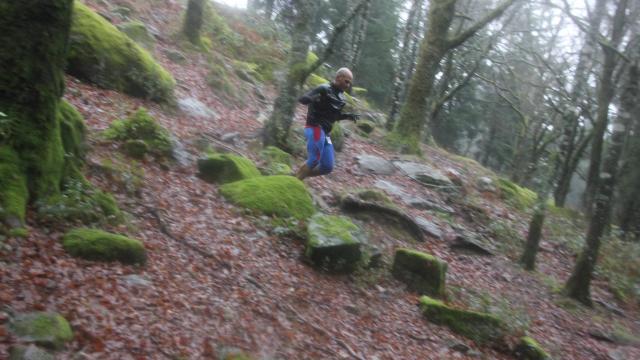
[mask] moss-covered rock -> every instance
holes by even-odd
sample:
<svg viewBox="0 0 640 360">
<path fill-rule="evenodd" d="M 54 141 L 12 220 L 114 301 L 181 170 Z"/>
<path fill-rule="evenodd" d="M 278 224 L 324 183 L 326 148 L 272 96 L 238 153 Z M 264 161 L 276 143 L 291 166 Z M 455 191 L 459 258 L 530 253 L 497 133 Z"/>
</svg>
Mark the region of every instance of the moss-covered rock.
<svg viewBox="0 0 640 360">
<path fill-rule="evenodd" d="M 434 256 L 429 254 L 409 249 L 405 249 L 401 248 L 396 250 L 392 270 L 393 276 L 407 284 L 410 289 L 421 294 L 426 294 L 432 296 L 443 297 L 445 294 L 445 281 L 447 264 Z"/>
<path fill-rule="evenodd" d="M 126 141 L 122 146 L 123 152 L 129 156 L 136 159 L 143 159 L 146 154 L 150 152 L 149 146 L 144 140 L 138 139 L 132 139 Z"/>
<path fill-rule="evenodd" d="M 487 344 L 502 345 L 506 331 L 506 327 L 502 320 L 490 314 L 468 311 L 447 306 L 443 302 L 426 296 L 421 296 L 419 305 L 424 316 L 430 321 L 436 324 L 447 326 L 453 331 L 461 335 L 471 339 L 481 344 Z"/>
<path fill-rule="evenodd" d="M 544 360 L 551 359 L 550 355 L 531 337 L 526 336 L 521 338 L 514 352 L 515 358 L 521 360 Z"/>
<path fill-rule="evenodd" d="M 343 149 L 345 141 L 345 137 L 344 132 L 342 125 L 341 126 L 339 122 L 335 122 L 333 126 L 330 136 L 331 139 L 335 150 L 339 152 Z"/>
<path fill-rule="evenodd" d="M 268 175 L 289 175 L 292 173 L 291 166 L 292 160 L 292 156 L 288 153 L 274 146 L 269 146 L 260 151 L 260 157 L 266 165 L 266 169 L 263 171 Z"/>
<path fill-rule="evenodd" d="M 229 73 L 222 59 L 218 59 L 214 60 L 211 60 L 209 64 L 209 71 L 206 80 L 208 85 L 218 94 L 229 100 L 235 100 L 238 95 L 235 87 L 231 81 Z"/>
<path fill-rule="evenodd" d="M 84 228 L 71 229 L 62 239 L 63 247 L 67 252 L 73 256 L 96 261 L 119 261 L 126 264 L 141 263 L 145 263 L 146 259 L 146 253 L 143 244 L 138 240 L 96 229 Z"/>
<path fill-rule="evenodd" d="M 20 159 L 13 149 L 6 146 L 0 146 L 0 220 L 4 220 L 11 226 L 19 226 L 24 223 L 25 219 L 26 207 L 28 201 L 29 195 L 26 178 L 23 171 Z"/>
<path fill-rule="evenodd" d="M 14 228 L 10 230 L 8 235 L 12 237 L 26 238 L 29 235 L 29 231 L 25 228 Z"/>
<path fill-rule="evenodd" d="M 199 171 L 198 176 L 204 180 L 211 183 L 220 183 L 222 184 L 261 176 L 259 171 L 251 160 L 237 155 L 212 153 L 205 158 L 198 160 L 198 167 Z"/>
<path fill-rule="evenodd" d="M 348 218 L 340 216 L 333 216 L 321 214 L 316 214 L 310 220 L 308 227 L 308 237 L 305 251 L 305 255 L 317 266 L 330 271 L 353 271 L 361 261 L 363 254 L 360 247 L 365 243 L 362 231 L 359 227 L 351 222 Z"/>
<path fill-rule="evenodd" d="M 76 110 L 74 106 L 64 100 L 59 103 L 58 110 L 58 119 L 60 122 L 60 132 L 66 159 L 69 161 L 69 157 L 73 157 L 72 161 L 81 160 L 83 157 L 86 150 L 86 127 L 82 115 Z"/>
<path fill-rule="evenodd" d="M 12 346 L 9 351 L 9 360 L 55 360 L 55 356 L 51 354 L 44 350 L 32 344 L 28 346 L 18 345 Z"/>
<path fill-rule="evenodd" d="M 68 72 L 79 78 L 96 84 L 102 87 L 123 92 L 133 96 L 152 99 L 158 101 L 167 101 L 173 97 L 173 89 L 175 82 L 172 76 L 156 62 L 150 54 L 119 30 L 79 1 L 75 1 L 72 22 L 68 60 Z"/>
<path fill-rule="evenodd" d="M 151 50 L 154 48 L 155 42 L 153 37 L 146 28 L 145 24 L 139 21 L 130 21 L 119 25 L 118 29 L 127 35 L 131 39 L 140 45 L 147 49 Z"/>
<path fill-rule="evenodd" d="M 173 150 L 173 146 L 171 141 L 169 132 L 164 128 L 148 113 L 146 109 L 141 107 L 135 114 L 128 118 L 123 120 L 117 120 L 111 123 L 110 127 L 104 132 L 104 136 L 108 139 L 121 141 L 140 140 L 146 143 L 150 153 L 158 156 L 171 157 Z"/>
<path fill-rule="evenodd" d="M 520 186 L 508 180 L 503 178 L 499 178 L 497 182 L 502 198 L 504 199 L 515 207 L 521 210 L 531 209 L 534 206 L 537 199 L 537 194 L 531 190 Z"/>
<path fill-rule="evenodd" d="M 366 134 L 370 134 L 375 129 L 376 125 L 372 121 L 366 120 L 359 120 L 356 124 L 357 128 Z"/>
<path fill-rule="evenodd" d="M 220 189 L 221 193 L 232 202 L 244 207 L 262 212 L 269 215 L 275 215 L 281 217 L 294 217 L 298 219 L 305 219 L 311 216 L 315 211 L 311 198 L 303 182 L 291 176 L 277 175 L 279 176 L 272 176 L 256 177 L 223 185 Z"/>
<path fill-rule="evenodd" d="M 55 349 L 59 349 L 63 348 L 65 343 L 73 339 L 73 333 L 69 324 L 64 317 L 56 313 L 37 312 L 33 313 L 20 314 L 11 320 L 9 327 L 10 331 L 21 340 L 29 342 L 34 342 L 39 345 Z"/>
</svg>

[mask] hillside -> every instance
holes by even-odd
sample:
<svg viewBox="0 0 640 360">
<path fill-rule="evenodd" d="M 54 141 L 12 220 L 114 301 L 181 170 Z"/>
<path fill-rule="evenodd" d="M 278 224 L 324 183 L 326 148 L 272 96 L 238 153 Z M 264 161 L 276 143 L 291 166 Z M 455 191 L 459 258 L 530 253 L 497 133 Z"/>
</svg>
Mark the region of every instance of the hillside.
<svg viewBox="0 0 640 360">
<path fill-rule="evenodd" d="M 518 188 L 510 194 L 498 175 L 470 160 L 424 145 L 422 157 L 395 154 L 384 146 L 384 133 L 379 126 L 368 135 L 354 124 L 343 124 L 346 135 L 343 150 L 337 153 L 336 168 L 331 175 L 304 180 L 317 208 L 325 214 L 349 216 L 381 254 L 381 266 L 359 269 L 350 274 L 336 274 L 314 268 L 305 257 L 306 221 L 285 220 L 248 211 L 233 204 L 219 192 L 220 186 L 198 178 L 198 162 L 209 148 L 246 157 L 265 168 L 261 152 L 261 129 L 277 91 L 271 78 L 255 83 L 243 80 L 238 69 L 245 64 L 258 62 L 260 51 L 270 50 L 263 65 L 283 67 L 286 52 L 240 11 L 216 5 L 218 28 L 231 34 L 225 42 L 219 38 L 201 47 L 191 46 L 177 36 L 186 4 L 175 0 L 90 0 L 86 4 L 118 25 L 132 19 L 142 21 L 154 36 L 151 54 L 175 78 L 175 105 L 161 104 L 105 89 L 66 75 L 65 99 L 83 115 L 89 133 L 84 174 L 91 183 L 114 196 L 125 217 L 121 224 L 99 224 L 100 228 L 141 240 L 148 256 L 144 265 L 95 262 L 73 258 L 62 248 L 61 237 L 75 225 L 36 217 L 34 206 L 27 210 L 27 236 L 6 237 L 0 244 L 0 358 L 8 358 L 10 347 L 23 342 L 8 330 L 12 314 L 46 310 L 62 314 L 69 322 L 75 337 L 54 356 L 66 359 L 513 359 L 512 350 L 524 334 L 533 337 L 554 359 L 640 359 L 640 310 L 636 301 L 617 298 L 609 271 L 632 274 L 619 264 L 638 265 L 638 260 L 617 252 L 613 241 L 602 252 L 607 264 L 592 283 L 593 309 L 567 299 L 559 291 L 569 275 L 580 247 L 585 224 L 579 214 L 552 208 L 534 272 L 524 271 L 517 261 L 525 239 L 533 202 L 528 191 Z M 456 307 L 490 313 L 503 320 L 509 329 L 505 344 L 480 344 L 425 319 L 418 306 L 420 296 L 390 274 L 395 249 L 409 248 L 433 255 L 447 263 L 445 302 Z M 119 143 L 105 139 L 103 132 L 116 120 L 133 115 L 142 106 L 169 132 L 177 145 L 172 161 L 149 156 L 134 161 L 122 152 Z M 371 188 L 386 194 L 396 210 L 421 225 L 423 241 L 388 214 L 346 212 L 340 205 L 345 194 Z M 408 168 L 417 164 L 427 165 L 446 178 L 444 185 L 426 186 Z M 298 133 L 304 124 L 305 107 L 298 106 L 293 130 Z M 223 82 L 211 80 L 213 65 L 224 67 Z M 362 108 L 369 119 L 375 121 L 375 109 Z M 304 160 L 296 153 L 293 168 Z"/>
</svg>

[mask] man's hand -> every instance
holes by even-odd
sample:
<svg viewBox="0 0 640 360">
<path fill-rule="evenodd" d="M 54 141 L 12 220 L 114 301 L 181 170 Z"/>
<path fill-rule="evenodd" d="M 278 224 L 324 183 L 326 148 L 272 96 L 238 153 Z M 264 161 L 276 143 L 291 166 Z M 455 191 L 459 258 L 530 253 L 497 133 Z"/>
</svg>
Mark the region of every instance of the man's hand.
<svg viewBox="0 0 640 360">
<path fill-rule="evenodd" d="M 349 114 L 344 114 L 345 118 L 354 122 L 355 122 L 360 119 L 360 114 L 348 113 Z"/>
</svg>

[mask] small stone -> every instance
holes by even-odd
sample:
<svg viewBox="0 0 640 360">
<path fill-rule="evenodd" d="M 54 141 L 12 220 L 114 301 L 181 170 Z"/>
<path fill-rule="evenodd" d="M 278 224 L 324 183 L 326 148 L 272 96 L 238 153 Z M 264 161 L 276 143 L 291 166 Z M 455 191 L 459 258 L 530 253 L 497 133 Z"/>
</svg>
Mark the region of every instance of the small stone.
<svg viewBox="0 0 640 360">
<path fill-rule="evenodd" d="M 131 274 L 123 277 L 124 281 L 129 285 L 134 286 L 147 287 L 153 285 L 150 281 L 143 277 L 139 275 L 135 274 Z"/>
<path fill-rule="evenodd" d="M 171 61 L 178 64 L 184 64 L 187 60 L 186 56 L 182 53 L 180 51 L 174 50 L 165 50 L 164 52 L 167 58 Z"/>
<path fill-rule="evenodd" d="M 240 133 L 236 132 L 231 132 L 233 133 L 228 133 L 221 136 L 221 140 L 224 142 L 232 144 L 234 144 L 240 136 Z"/>
<path fill-rule="evenodd" d="M 437 225 L 430 221 L 424 218 L 420 217 L 415 217 L 415 221 L 425 233 L 429 235 L 438 239 L 442 239 L 443 237 L 443 233 L 441 229 Z"/>
</svg>

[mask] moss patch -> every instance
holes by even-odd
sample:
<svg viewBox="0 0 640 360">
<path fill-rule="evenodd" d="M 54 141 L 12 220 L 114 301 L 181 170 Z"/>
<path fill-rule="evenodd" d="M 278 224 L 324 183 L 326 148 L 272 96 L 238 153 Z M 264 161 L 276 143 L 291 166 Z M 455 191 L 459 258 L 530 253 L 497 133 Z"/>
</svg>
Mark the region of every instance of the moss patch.
<svg viewBox="0 0 640 360">
<path fill-rule="evenodd" d="M 447 264 L 439 259 L 432 255 L 409 249 L 398 249 L 395 254 L 392 272 L 395 277 L 407 284 L 410 289 L 419 293 L 428 295 L 441 297 L 445 295 L 445 277 L 447 268 Z"/>
<path fill-rule="evenodd" d="M 154 39 L 147 29 L 144 23 L 137 21 L 131 21 L 122 24 L 118 26 L 118 29 L 127 35 L 131 39 L 145 48 L 150 50 L 154 48 Z"/>
<path fill-rule="evenodd" d="M 211 60 L 209 66 L 209 71 L 206 79 L 209 86 L 218 94 L 229 100 L 235 100 L 238 96 L 236 88 L 230 80 L 230 76 L 222 60 Z"/>
<path fill-rule="evenodd" d="M 315 265 L 331 271 L 353 271 L 362 258 L 361 246 L 364 242 L 361 236 L 362 231 L 346 217 L 317 214 L 311 218 L 308 227 L 308 238 L 306 246 L 305 254 Z"/>
<path fill-rule="evenodd" d="M 173 147 L 170 137 L 169 132 L 164 128 L 149 114 L 145 108 L 139 108 L 137 112 L 127 119 L 114 121 L 104 133 L 104 136 L 108 139 L 121 141 L 140 140 L 146 143 L 150 153 L 160 156 L 168 157 L 172 155 Z"/>
<path fill-rule="evenodd" d="M 160 101 L 170 100 L 173 96 L 173 89 L 175 82 L 172 76 L 155 61 L 149 53 L 103 18 L 78 1 L 75 1 L 72 22 L 68 60 L 68 72 L 79 78 L 96 84 L 105 88 L 121 91 L 130 95 Z"/>
<path fill-rule="evenodd" d="M 508 180 L 500 177 L 497 181 L 498 186 L 501 191 L 501 196 L 508 202 L 515 207 L 521 210 L 531 209 L 534 206 L 537 199 L 537 194 L 529 189 L 521 187 L 514 183 Z"/>
<path fill-rule="evenodd" d="M 453 308 L 446 305 L 442 302 L 431 298 L 427 296 L 422 296 L 419 303 L 422 313 L 428 320 L 436 324 L 447 326 L 453 331 L 461 335 L 469 338 L 481 344 L 487 344 L 489 343 L 498 344 L 502 343 L 506 332 L 506 326 L 500 319 L 490 314 L 469 311 Z"/>
<path fill-rule="evenodd" d="M 366 134 L 369 134 L 373 132 L 376 126 L 372 121 L 365 120 L 361 120 L 356 123 L 357 128 Z"/>
<path fill-rule="evenodd" d="M 303 183 L 294 177 L 279 175 L 275 176 L 256 177 L 223 185 L 220 189 L 221 193 L 232 202 L 241 206 L 251 209 L 257 210 L 269 215 L 274 215 L 282 217 L 294 217 L 298 219 L 305 219 L 311 216 L 315 211 L 311 197 Z"/>
<path fill-rule="evenodd" d="M 344 131 L 342 125 L 341 126 L 339 122 L 335 122 L 333 126 L 330 136 L 331 139 L 335 150 L 341 152 L 344 146 L 345 138 Z"/>
<path fill-rule="evenodd" d="M 22 169 L 21 163 L 15 151 L 3 145 L 0 149 L 0 220 L 7 220 L 11 218 L 17 219 L 22 225 L 25 220 L 26 206 L 29 195 L 27 185 L 27 181 Z"/>
<path fill-rule="evenodd" d="M 73 333 L 69 324 L 61 315 L 54 313 L 37 312 L 18 315 L 10 322 L 9 329 L 18 337 L 24 341 L 34 342 L 40 345 L 56 349 L 61 349 L 65 343 L 73 339 Z"/>
<path fill-rule="evenodd" d="M 270 175 L 287 175 L 291 174 L 292 170 L 291 171 L 292 156 L 288 153 L 274 146 L 269 146 L 260 151 L 260 157 L 266 164 L 265 174 Z"/>
<path fill-rule="evenodd" d="M 261 175 L 259 171 L 250 159 L 230 154 L 220 154 L 214 153 L 208 155 L 205 159 L 198 159 L 199 177 L 208 182 L 215 183 L 226 183 L 253 178 Z"/>
<path fill-rule="evenodd" d="M 146 254 L 144 246 L 140 241 L 123 236 L 106 232 L 98 229 L 82 228 L 78 228 L 68 232 L 62 239 L 64 249 L 73 256 L 96 261 L 119 261 L 126 264 L 141 263 L 145 263 L 146 259 Z"/>
<path fill-rule="evenodd" d="M 520 339 L 520 341 L 515 350 L 515 355 L 517 359 L 528 360 L 546 360 L 551 358 L 547 352 L 531 337 L 525 336 Z"/>
</svg>

